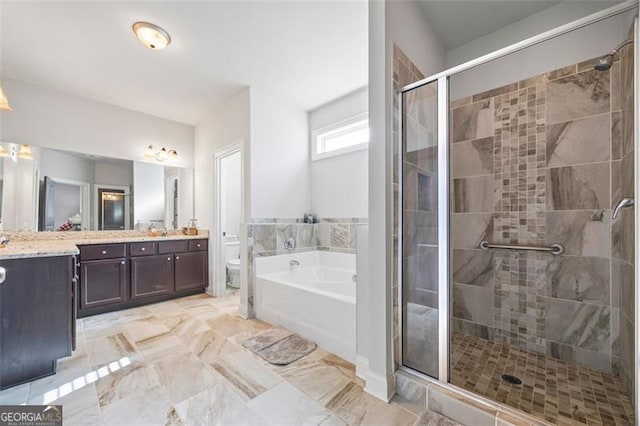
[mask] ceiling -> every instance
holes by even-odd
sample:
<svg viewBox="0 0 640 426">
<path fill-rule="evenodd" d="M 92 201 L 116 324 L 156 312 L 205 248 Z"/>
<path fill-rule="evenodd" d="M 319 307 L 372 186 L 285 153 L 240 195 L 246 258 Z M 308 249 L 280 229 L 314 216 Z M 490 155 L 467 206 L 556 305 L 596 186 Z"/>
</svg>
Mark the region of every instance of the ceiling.
<svg viewBox="0 0 640 426">
<path fill-rule="evenodd" d="M 171 1 L 84 1 L 2 2 L 1 29 L 1 72 L 3 77 L 96 100 L 192 125 L 197 124 L 206 113 L 243 87 L 253 86 L 267 91 L 296 107 L 309 110 L 366 85 L 368 80 L 367 1 Z M 143 20 L 155 23 L 169 32 L 173 40 L 165 50 L 151 51 L 138 42 L 131 28 L 132 23 Z"/>
<path fill-rule="evenodd" d="M 500 0 L 496 1 L 478 0 L 420 0 L 420 5 L 425 16 L 435 31 L 446 50 L 450 50 L 509 25 L 561 2 L 557 0 L 552 1 L 544 0 Z"/>
<path fill-rule="evenodd" d="M 420 6 L 425 17 L 438 36 L 445 49 L 450 50 L 519 21 L 524 18 L 563 2 L 556 0 L 552 1 L 544 0 L 419 0 Z M 568 2 L 578 3 L 587 1 L 603 9 L 621 1 L 619 0 L 564 0 Z"/>
</svg>

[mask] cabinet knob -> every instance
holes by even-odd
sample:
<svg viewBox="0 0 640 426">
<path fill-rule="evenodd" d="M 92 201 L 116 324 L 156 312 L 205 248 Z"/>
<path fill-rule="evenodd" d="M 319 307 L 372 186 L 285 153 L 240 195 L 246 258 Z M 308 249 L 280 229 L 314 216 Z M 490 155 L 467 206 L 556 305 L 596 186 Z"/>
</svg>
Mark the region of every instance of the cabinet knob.
<svg viewBox="0 0 640 426">
<path fill-rule="evenodd" d="M 201 244 L 198 243 L 197 246 L 199 249 L 201 246 Z"/>
<path fill-rule="evenodd" d="M 2 284 L 6 279 L 6 269 L 4 267 L 0 267 L 0 284 Z"/>
<path fill-rule="evenodd" d="M 143 247 L 142 246 L 141 251 L 146 251 L 146 249 L 147 248 Z"/>
<path fill-rule="evenodd" d="M 169 257 L 166 259 L 169 261 L 171 261 L 171 258 Z"/>
<path fill-rule="evenodd" d="M 125 262 L 123 259 L 121 262 L 121 265 L 124 265 L 125 263 Z"/>
<path fill-rule="evenodd" d="M 179 260 L 181 258 L 178 256 L 176 256 L 176 260 Z"/>
<path fill-rule="evenodd" d="M 106 255 L 107 253 L 106 249 L 105 251 L 104 249 L 102 252 L 103 255 Z"/>
</svg>

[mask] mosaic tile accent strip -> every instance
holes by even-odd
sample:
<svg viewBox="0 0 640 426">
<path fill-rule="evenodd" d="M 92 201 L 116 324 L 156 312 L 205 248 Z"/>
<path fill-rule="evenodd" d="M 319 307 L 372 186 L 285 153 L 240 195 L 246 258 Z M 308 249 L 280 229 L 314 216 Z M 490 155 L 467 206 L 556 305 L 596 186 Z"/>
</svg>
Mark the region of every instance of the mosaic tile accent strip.
<svg viewBox="0 0 640 426">
<path fill-rule="evenodd" d="M 538 417 L 557 425 L 630 425 L 634 422 L 632 402 L 625 392 L 621 380 L 616 376 L 550 358 L 538 353 L 519 349 L 510 345 L 492 342 L 482 339 L 453 332 L 451 344 L 451 382 L 455 385 Z M 522 380 L 522 385 L 512 385 L 502 379 L 503 374 L 513 375 Z"/>
</svg>

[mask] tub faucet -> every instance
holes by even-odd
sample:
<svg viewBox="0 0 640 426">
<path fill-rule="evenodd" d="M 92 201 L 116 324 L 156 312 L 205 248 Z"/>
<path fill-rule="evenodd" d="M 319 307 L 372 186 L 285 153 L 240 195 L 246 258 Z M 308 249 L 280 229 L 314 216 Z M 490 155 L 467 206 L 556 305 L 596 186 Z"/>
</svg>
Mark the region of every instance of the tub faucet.
<svg viewBox="0 0 640 426">
<path fill-rule="evenodd" d="M 289 265 L 292 266 L 299 266 L 300 264 L 300 262 L 294 259 L 292 259 L 291 261 L 290 259 Z"/>
</svg>

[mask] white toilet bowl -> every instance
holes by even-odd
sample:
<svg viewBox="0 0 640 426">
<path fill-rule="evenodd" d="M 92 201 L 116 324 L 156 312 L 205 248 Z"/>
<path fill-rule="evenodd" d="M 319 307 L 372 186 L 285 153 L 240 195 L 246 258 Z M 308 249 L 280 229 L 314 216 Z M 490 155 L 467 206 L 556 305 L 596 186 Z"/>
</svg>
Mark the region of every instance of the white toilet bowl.
<svg viewBox="0 0 640 426">
<path fill-rule="evenodd" d="M 226 283 L 231 287 L 236 288 L 240 288 L 240 259 L 230 259 L 226 261 Z"/>
</svg>

